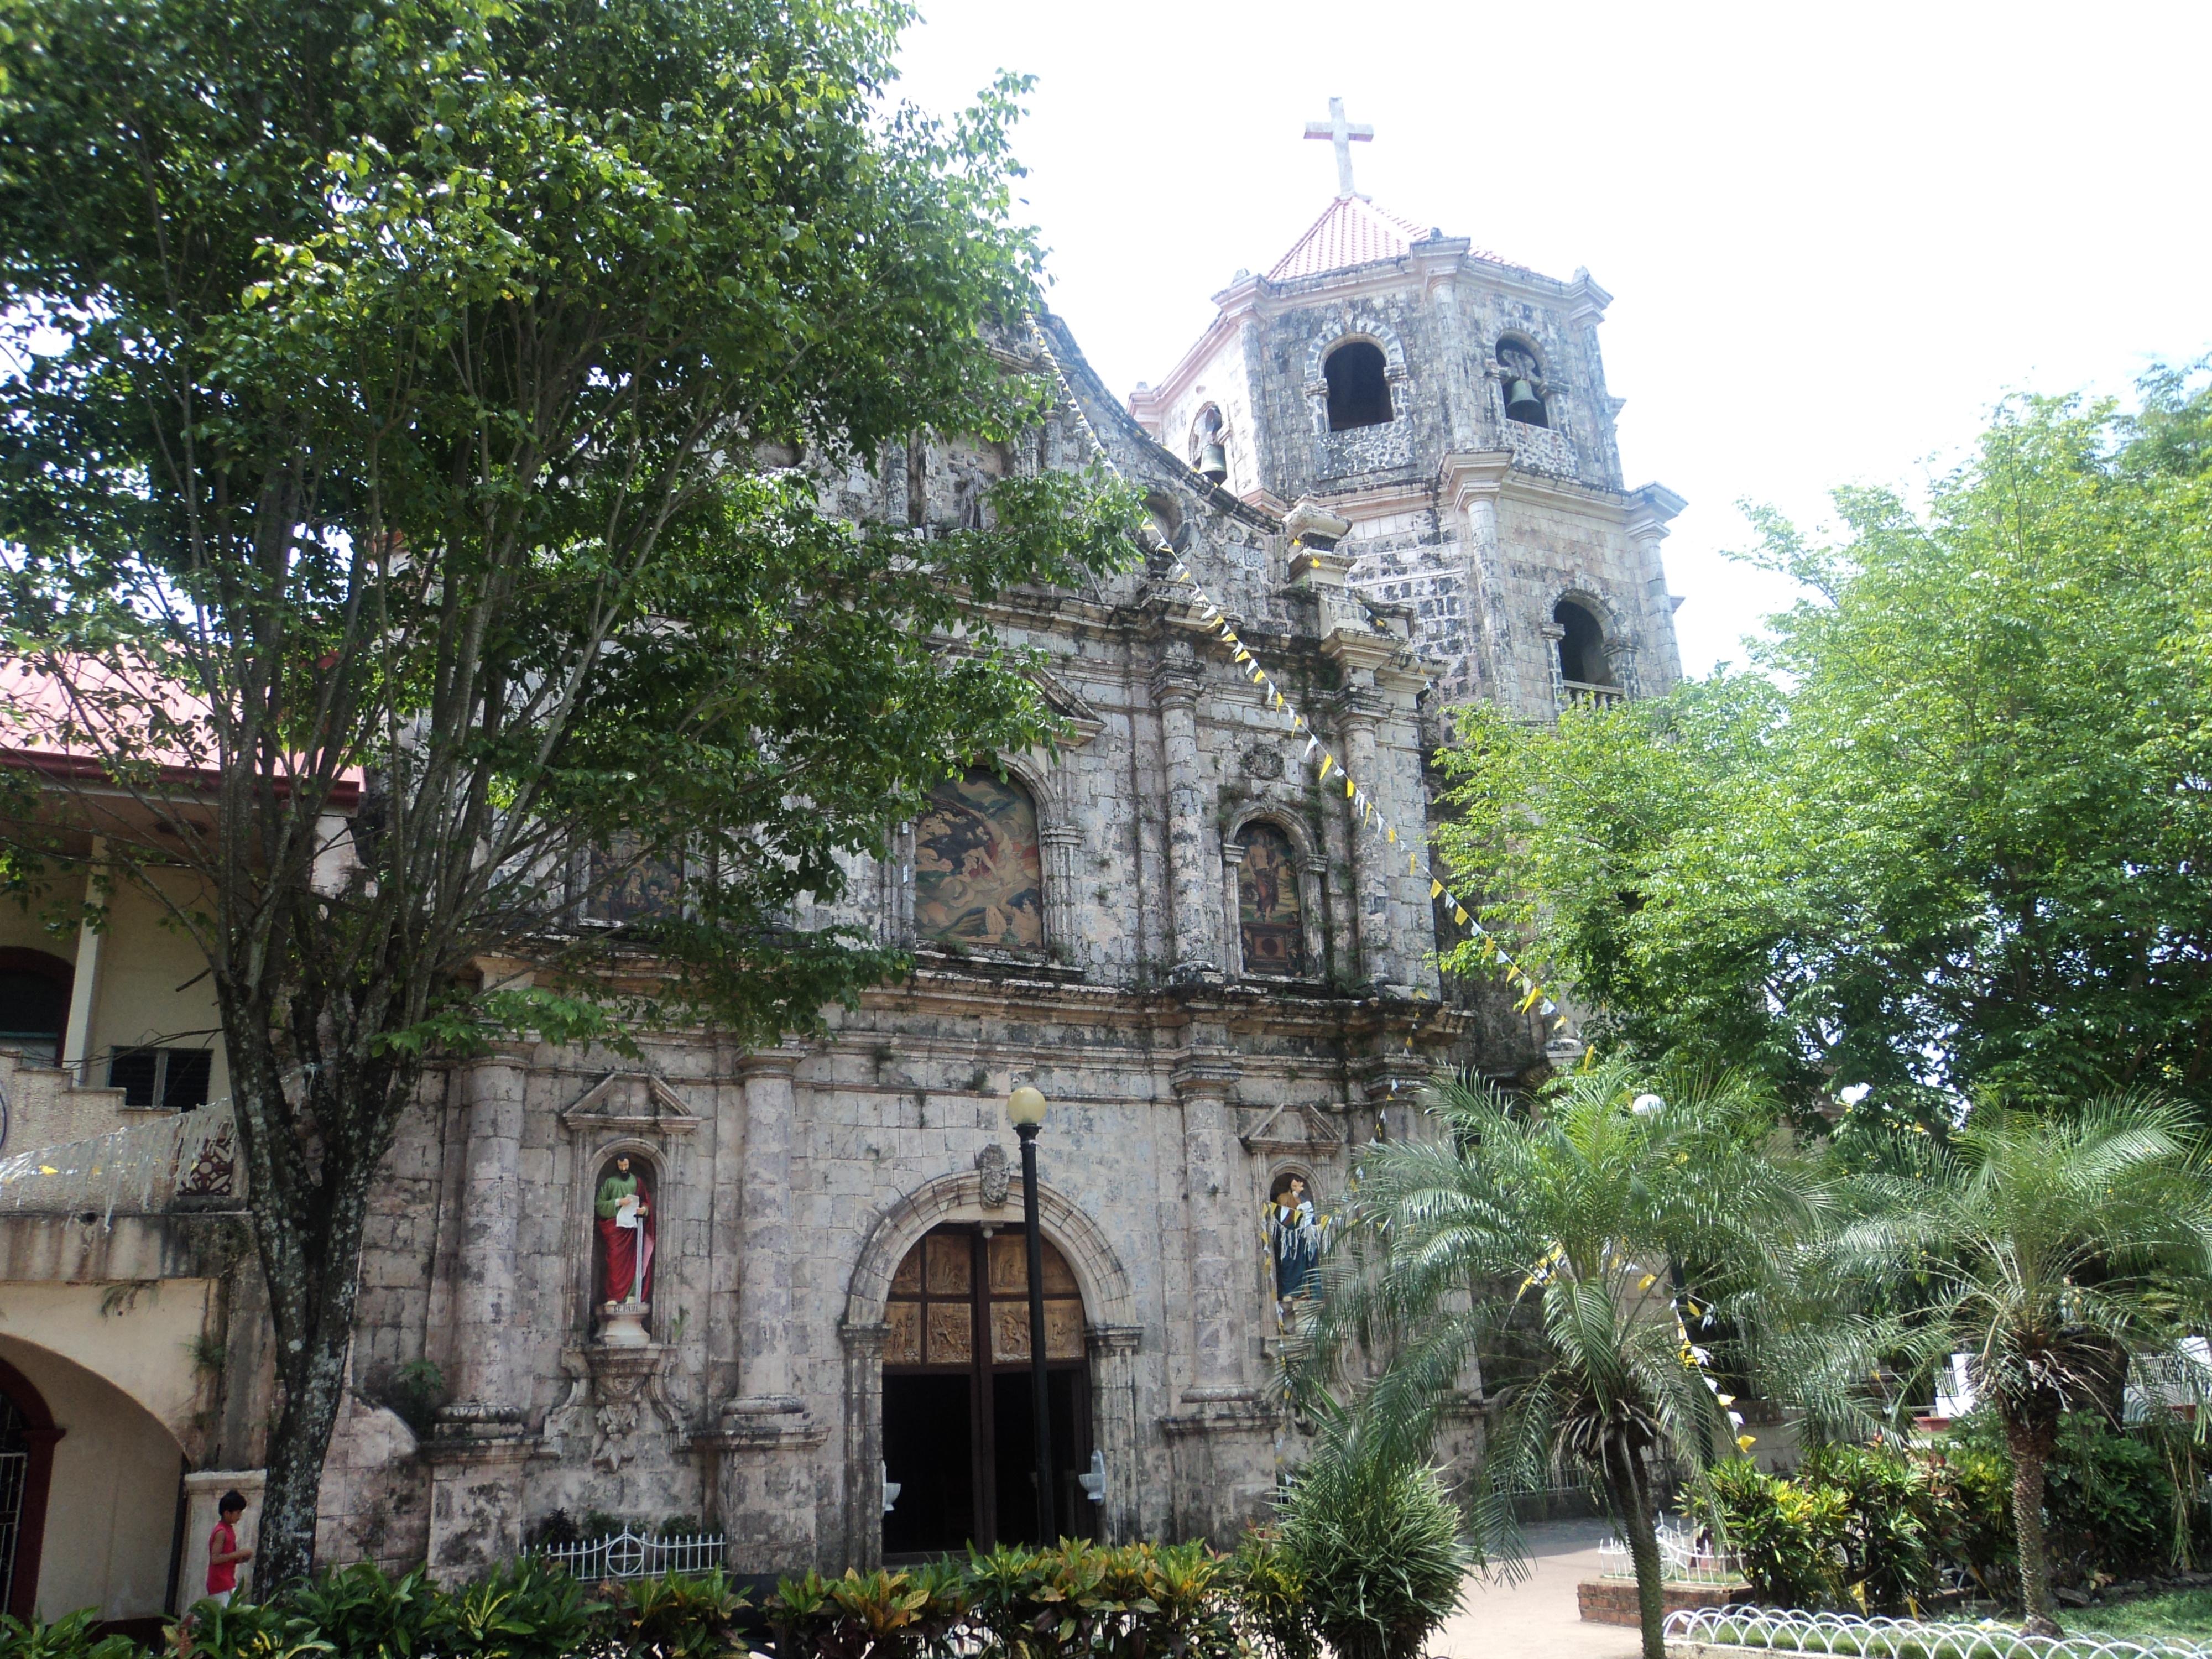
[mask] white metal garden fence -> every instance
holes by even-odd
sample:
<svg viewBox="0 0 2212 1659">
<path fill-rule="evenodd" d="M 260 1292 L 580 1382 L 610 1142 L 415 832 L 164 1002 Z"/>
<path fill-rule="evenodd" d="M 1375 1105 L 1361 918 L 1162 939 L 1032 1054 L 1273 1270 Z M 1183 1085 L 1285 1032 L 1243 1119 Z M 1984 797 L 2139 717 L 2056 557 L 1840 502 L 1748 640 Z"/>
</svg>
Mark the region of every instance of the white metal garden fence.
<svg viewBox="0 0 2212 1659">
<path fill-rule="evenodd" d="M 2025 1635 L 1996 1621 L 1944 1622 L 1732 1605 L 1722 1607 L 1683 1610 L 1668 1615 L 1663 1628 L 1668 1642 L 1759 1648 L 1786 1653 L 1846 1656 L 1850 1659 L 2212 1659 L 2212 1648 L 2189 1643 L 2140 1643 L 2087 1634 L 2061 1638 Z"/>
<path fill-rule="evenodd" d="M 626 1528 L 618 1533 L 567 1544 L 547 1545 L 525 1552 L 526 1556 L 562 1568 L 573 1577 L 582 1581 L 624 1580 L 657 1577 L 671 1571 L 701 1573 L 725 1565 L 726 1539 L 721 1533 L 647 1538 Z"/>
<path fill-rule="evenodd" d="M 1701 1543 L 1699 1535 L 1662 1521 L 1656 1527 L 1656 1539 L 1662 1563 L 1663 1575 L 1669 1582 L 1713 1584 L 1742 1584 L 1742 1571 L 1734 1553 L 1714 1547 L 1709 1540 Z M 1611 1577 L 1633 1577 L 1635 1570 L 1628 1544 L 1616 1535 L 1601 1540 L 1598 1551 L 1606 1559 L 1605 1575 Z"/>
</svg>

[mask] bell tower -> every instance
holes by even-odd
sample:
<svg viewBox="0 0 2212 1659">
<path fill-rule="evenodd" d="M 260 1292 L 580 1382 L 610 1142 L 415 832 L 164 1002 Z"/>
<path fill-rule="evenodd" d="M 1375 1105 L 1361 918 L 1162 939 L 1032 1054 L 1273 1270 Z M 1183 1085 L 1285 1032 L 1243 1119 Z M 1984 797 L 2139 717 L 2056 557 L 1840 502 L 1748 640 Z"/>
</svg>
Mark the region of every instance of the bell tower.
<svg viewBox="0 0 2212 1659">
<path fill-rule="evenodd" d="M 1549 719 L 1567 704 L 1660 694 L 1680 676 L 1661 544 L 1684 501 L 1659 484 L 1626 487 L 1597 331 L 1611 296 L 1583 269 L 1565 280 L 1542 274 L 1377 205 L 1354 188 L 1350 145 L 1374 139 L 1331 98 L 1329 120 L 1308 124 L 1305 137 L 1333 144 L 1336 195 L 1264 275 L 1243 272 L 1213 298 L 1218 315 L 1161 385 L 1132 394 L 1132 414 L 1170 452 L 1249 504 L 1279 515 L 1304 502 L 1352 526 L 1336 550 L 1352 561 L 1349 586 L 1372 605 L 1401 612 L 1436 688 L 1431 707 L 1486 698 L 1527 719 Z"/>
</svg>

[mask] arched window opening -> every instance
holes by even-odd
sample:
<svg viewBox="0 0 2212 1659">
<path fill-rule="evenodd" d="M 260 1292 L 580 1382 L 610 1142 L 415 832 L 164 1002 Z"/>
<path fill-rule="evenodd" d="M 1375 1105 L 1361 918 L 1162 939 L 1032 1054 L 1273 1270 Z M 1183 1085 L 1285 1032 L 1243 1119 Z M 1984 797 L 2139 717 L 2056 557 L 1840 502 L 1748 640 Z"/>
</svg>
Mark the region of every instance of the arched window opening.
<svg viewBox="0 0 2212 1659">
<path fill-rule="evenodd" d="M 957 947 L 1039 956 L 1046 948 L 1042 901 L 1042 865 L 1036 809 L 1026 792 L 982 767 L 974 767 L 936 788 L 915 832 L 915 926 L 920 936 Z"/>
<path fill-rule="evenodd" d="M 1294 851 L 1287 834 L 1273 824 L 1259 822 L 1247 825 L 1237 837 L 1245 854 L 1238 870 L 1239 921 L 1244 972 L 1255 976 L 1292 977 L 1304 972 L 1304 930 Z"/>
<path fill-rule="evenodd" d="M 1330 431 L 1341 431 L 1390 422 L 1394 416 L 1382 350 L 1370 342 L 1353 339 L 1336 347 L 1324 361 L 1323 370 L 1328 387 L 1328 420 Z"/>
<path fill-rule="evenodd" d="M 1505 398 L 1505 412 L 1510 420 L 1541 428 L 1548 428 L 1548 410 L 1542 396 L 1541 362 L 1533 345 L 1518 336 L 1505 336 L 1498 343 L 1497 353 Z"/>
<path fill-rule="evenodd" d="M 58 1062 L 70 1006 L 73 971 L 69 963 L 41 951 L 10 948 L 0 952 L 0 1048 L 15 1051 L 45 1065 Z"/>
<path fill-rule="evenodd" d="M 1603 629 L 1589 609 L 1571 599 L 1561 599 L 1555 607 L 1553 620 L 1565 630 L 1558 643 L 1561 677 L 1565 681 L 1585 685 L 1612 686 L 1614 682 L 1604 647 Z"/>
</svg>

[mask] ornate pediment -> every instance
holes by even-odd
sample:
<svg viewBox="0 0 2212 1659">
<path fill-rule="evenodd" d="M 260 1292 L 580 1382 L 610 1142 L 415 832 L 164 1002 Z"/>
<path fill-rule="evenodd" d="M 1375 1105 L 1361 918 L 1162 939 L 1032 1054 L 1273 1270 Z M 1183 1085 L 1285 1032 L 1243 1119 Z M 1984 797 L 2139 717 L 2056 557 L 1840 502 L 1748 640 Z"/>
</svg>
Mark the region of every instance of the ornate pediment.
<svg viewBox="0 0 2212 1659">
<path fill-rule="evenodd" d="M 644 1072 L 614 1072 L 600 1079 L 560 1114 L 562 1124 L 572 1129 L 592 1128 L 624 1130 L 635 1133 L 686 1133 L 697 1127 L 700 1118 L 662 1078 Z"/>
<path fill-rule="evenodd" d="M 1334 1151 L 1343 1144 L 1343 1136 L 1325 1114 L 1309 1105 L 1282 1104 L 1260 1115 L 1256 1124 L 1239 1136 L 1248 1151 L 1320 1154 Z"/>
<path fill-rule="evenodd" d="M 1028 673 L 1054 713 L 1060 717 L 1063 726 L 1062 743 L 1068 749 L 1080 749 L 1104 730 L 1105 721 L 1094 707 L 1051 674 L 1042 669 L 1030 669 Z"/>
</svg>

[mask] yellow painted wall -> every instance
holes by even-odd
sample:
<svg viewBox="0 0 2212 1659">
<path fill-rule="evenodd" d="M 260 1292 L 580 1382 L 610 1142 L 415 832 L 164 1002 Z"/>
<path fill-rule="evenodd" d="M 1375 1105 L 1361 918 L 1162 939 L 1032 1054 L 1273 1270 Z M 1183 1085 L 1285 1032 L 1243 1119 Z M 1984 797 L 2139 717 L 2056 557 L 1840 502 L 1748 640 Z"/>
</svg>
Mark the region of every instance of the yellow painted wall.
<svg viewBox="0 0 2212 1659">
<path fill-rule="evenodd" d="M 114 1048 L 157 1043 L 165 1046 L 215 1048 L 209 1098 L 220 1099 L 229 1092 L 227 1065 L 219 1040 L 209 1035 L 218 1024 L 216 998 L 203 955 L 190 937 L 162 925 L 163 908 L 151 896 L 120 884 L 112 896 L 108 927 L 103 944 L 92 1032 L 92 1054 L 104 1056 Z M 181 902 L 191 890 L 179 873 L 163 881 L 164 889 Z M 104 1068 L 95 1067 L 91 1084 L 106 1083 Z"/>
<path fill-rule="evenodd" d="M 143 1617 L 162 1612 L 176 1528 L 177 1501 L 185 1460 L 178 1441 L 142 1406 L 95 1373 L 41 1346 L 0 1334 L 0 1354 L 40 1389 L 64 1436 L 56 1444 L 37 1595 L 37 1613 L 48 1620 L 78 1607 L 94 1607 L 106 1618 Z M 5 1286 L 0 1295 L 13 1302 L 24 1286 Z"/>
</svg>

